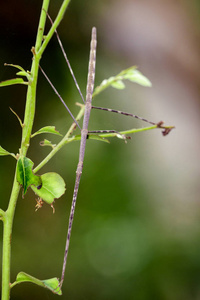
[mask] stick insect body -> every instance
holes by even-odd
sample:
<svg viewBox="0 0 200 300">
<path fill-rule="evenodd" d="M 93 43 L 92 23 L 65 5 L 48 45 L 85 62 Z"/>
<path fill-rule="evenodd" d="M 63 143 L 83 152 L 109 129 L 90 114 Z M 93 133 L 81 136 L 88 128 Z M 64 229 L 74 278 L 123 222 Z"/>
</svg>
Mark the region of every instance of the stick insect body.
<svg viewBox="0 0 200 300">
<path fill-rule="evenodd" d="M 173 127 L 167 127 L 163 126 L 163 122 L 155 123 L 148 120 L 132 114 L 120 111 L 113 109 L 104 108 L 100 107 L 92 106 L 92 98 L 94 87 L 95 74 L 96 54 L 96 46 L 97 42 L 96 35 L 96 29 L 94 26 L 92 29 L 92 35 L 90 49 L 90 55 L 89 62 L 87 83 L 86 92 L 86 101 L 82 94 L 77 81 L 74 74 L 60 39 L 58 35 L 57 31 L 55 31 L 60 46 L 67 63 L 72 76 L 76 86 L 82 99 L 85 104 L 85 109 L 82 130 L 73 115 L 58 92 L 53 85 L 50 80 L 42 69 L 41 70 L 49 83 L 71 116 L 73 120 L 81 131 L 81 140 L 79 154 L 79 160 L 76 171 L 76 177 L 71 208 L 69 219 L 67 236 L 64 256 L 62 272 L 60 283 L 60 287 L 61 289 L 64 279 L 65 272 L 66 266 L 68 253 L 70 240 L 75 208 L 79 186 L 81 176 L 83 168 L 83 164 L 85 152 L 86 141 L 89 133 L 115 133 L 125 139 L 130 138 L 115 130 L 108 130 L 88 131 L 88 127 L 90 116 L 91 110 L 92 108 L 117 113 L 124 115 L 129 116 L 136 118 L 153 125 L 156 125 L 157 128 L 163 128 L 162 135 L 167 135 Z M 48 14 L 46 15 L 50 18 Z M 53 21 L 50 19 L 51 23 Z"/>
<path fill-rule="evenodd" d="M 94 26 L 92 29 L 92 35 L 90 53 L 88 72 L 87 86 L 86 90 L 85 113 L 84 112 L 83 126 L 81 132 L 81 139 L 79 155 L 79 161 L 77 167 L 76 174 L 76 178 L 73 196 L 72 204 L 70 213 L 68 229 L 66 245 L 61 279 L 60 284 L 61 288 L 64 278 L 65 271 L 66 265 L 68 252 L 70 239 L 73 220 L 76 202 L 79 186 L 81 176 L 83 167 L 83 164 L 85 152 L 86 141 L 88 134 L 88 127 L 91 109 L 92 107 L 91 103 L 92 101 L 92 97 L 94 86 L 95 73 L 96 55 L 96 46 L 97 42 L 96 37 L 96 29 Z"/>
</svg>

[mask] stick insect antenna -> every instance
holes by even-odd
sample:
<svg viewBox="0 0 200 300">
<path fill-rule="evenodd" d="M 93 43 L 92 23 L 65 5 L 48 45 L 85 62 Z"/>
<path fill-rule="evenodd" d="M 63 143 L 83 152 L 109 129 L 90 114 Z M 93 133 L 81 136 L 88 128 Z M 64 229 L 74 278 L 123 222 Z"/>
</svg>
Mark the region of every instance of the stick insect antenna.
<svg viewBox="0 0 200 300">
<path fill-rule="evenodd" d="M 150 121 L 146 119 L 130 113 L 125 112 L 118 110 L 107 108 L 100 107 L 94 106 L 92 106 L 92 109 L 97 109 L 110 112 L 121 114 L 126 116 L 130 116 L 143 121 L 153 125 L 157 125 L 157 123 Z"/>
<path fill-rule="evenodd" d="M 83 127 L 81 131 L 81 140 L 79 154 L 79 161 L 77 167 L 76 174 L 76 178 L 73 196 L 69 220 L 68 230 L 64 256 L 63 266 L 60 284 L 60 288 L 61 288 L 64 280 L 66 265 L 68 253 L 71 234 L 72 227 L 74 216 L 75 208 L 80 180 L 82 172 L 85 152 L 86 141 L 88 134 L 88 127 L 91 109 L 92 96 L 94 87 L 95 74 L 96 54 L 96 46 L 97 42 L 96 37 L 96 29 L 94 26 L 92 29 L 92 34 L 90 50 L 90 54 L 88 71 L 88 75 L 86 93 L 86 99 L 84 116 L 83 123 Z"/>
</svg>

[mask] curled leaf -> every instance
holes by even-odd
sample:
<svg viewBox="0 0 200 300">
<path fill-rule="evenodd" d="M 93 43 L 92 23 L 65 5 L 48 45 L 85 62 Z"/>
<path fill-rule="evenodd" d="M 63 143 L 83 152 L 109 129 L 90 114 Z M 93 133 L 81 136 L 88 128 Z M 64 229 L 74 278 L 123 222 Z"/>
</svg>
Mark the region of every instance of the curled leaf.
<svg viewBox="0 0 200 300">
<path fill-rule="evenodd" d="M 40 142 L 40 146 L 49 146 L 53 148 L 55 148 L 56 144 L 52 144 L 52 142 L 46 139 L 43 139 L 45 140 Z"/>
<path fill-rule="evenodd" d="M 19 183 L 19 184 L 23 186 L 24 192 L 23 194 L 25 195 L 29 186 L 32 185 L 36 186 L 36 189 L 40 187 L 42 183 L 40 176 L 34 174 L 32 170 L 34 163 L 28 158 L 23 156 L 19 158 L 17 165 L 17 180 Z"/>
<path fill-rule="evenodd" d="M 42 280 L 41 280 L 30 275 L 24 272 L 21 272 L 17 274 L 16 280 L 15 282 L 11 284 L 11 288 L 12 288 L 16 285 L 21 283 L 28 282 L 32 283 L 37 285 L 48 289 L 55 294 L 60 295 L 62 295 L 62 293 L 61 289 L 59 285 L 59 281 L 58 278 L 55 277 L 50 279 Z"/>
<path fill-rule="evenodd" d="M 65 192 L 65 183 L 62 177 L 58 174 L 53 172 L 48 172 L 50 173 L 46 173 L 40 176 L 41 180 L 41 188 L 39 189 L 35 186 L 31 185 L 32 190 L 44 201 L 49 204 L 52 204 L 55 198 L 60 198 Z"/>
</svg>

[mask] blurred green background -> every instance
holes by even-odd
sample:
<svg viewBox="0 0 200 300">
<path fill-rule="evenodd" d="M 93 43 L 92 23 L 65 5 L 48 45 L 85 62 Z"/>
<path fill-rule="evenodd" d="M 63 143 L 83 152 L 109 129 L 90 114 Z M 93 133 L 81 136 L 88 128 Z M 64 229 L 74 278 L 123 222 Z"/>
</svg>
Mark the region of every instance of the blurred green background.
<svg viewBox="0 0 200 300">
<path fill-rule="evenodd" d="M 82 91 L 85 95 L 91 29 L 93 25 L 97 27 L 98 38 L 96 84 L 130 66 L 135 65 L 152 81 L 153 88 L 145 88 L 127 82 L 125 91 L 117 91 L 111 88 L 95 99 L 95 105 L 118 109 L 134 113 L 156 122 L 162 120 L 177 127 L 166 137 L 162 137 L 159 130 L 133 135 L 126 145 L 122 140 L 112 139 L 110 144 L 88 141 L 86 149 L 86 154 L 73 227 L 62 299 L 84 299 L 187 300 L 200 299 L 200 227 L 199 170 L 200 150 L 199 129 L 200 42 L 199 1 L 145 0 L 88 1 L 72 0 L 58 31 Z M 12 240 L 12 283 L 20 270 L 42 279 L 53 277 L 60 277 L 61 272 L 69 213 L 75 178 L 75 173 L 78 157 L 79 142 L 64 147 L 38 174 L 51 171 L 58 172 L 65 180 L 67 187 L 65 195 L 55 203 L 56 214 L 52 215 L 52 209 L 47 205 L 35 213 L 35 197 L 30 190 L 23 200 L 21 194 L 17 205 Z M 30 69 L 32 56 L 30 49 L 34 44 L 42 1 L 11 0 L 1 1 L 0 16 L 0 81 L 15 77 L 15 69 L 3 66 L 4 62 L 21 65 L 26 71 Z M 26 91 L 25 86 L 13 86 L 0 89 L 1 112 L 0 125 L 0 145 L 11 152 L 17 153 L 20 145 L 21 137 L 21 130 L 16 117 L 10 112 L 9 106 L 23 119 Z M 74 113 L 79 112 L 74 102 L 81 101 L 58 45 L 55 36 L 42 58 L 41 65 Z M 40 73 L 37 94 L 37 106 L 34 127 L 34 132 L 45 125 L 54 125 L 64 135 L 71 123 L 71 118 Z M 92 111 L 90 129 L 111 129 L 122 130 L 146 125 L 140 121 L 99 111 Z M 14 173 L 15 161 L 10 157 L 0 157 L 0 208 L 6 209 L 11 190 Z M 57 299 L 57 297 L 46 290 L 30 284 L 15 286 L 11 295 L 11 300 L 34 299 Z M 28 155 L 37 165 L 47 154 L 49 149 L 40 147 L 38 143 L 46 137 L 56 144 L 60 139 L 55 136 L 37 136 L 33 139 Z M 51 3 L 49 11 L 50 15 L 54 19 L 62 1 L 58 0 Z"/>
</svg>

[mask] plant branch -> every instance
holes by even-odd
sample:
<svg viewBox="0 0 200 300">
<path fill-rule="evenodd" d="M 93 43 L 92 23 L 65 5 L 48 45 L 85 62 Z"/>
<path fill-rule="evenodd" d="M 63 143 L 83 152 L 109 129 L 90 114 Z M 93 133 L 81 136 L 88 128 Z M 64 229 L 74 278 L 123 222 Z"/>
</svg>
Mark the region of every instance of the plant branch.
<svg viewBox="0 0 200 300">
<path fill-rule="evenodd" d="M 54 22 L 50 30 L 46 36 L 44 41 L 38 52 L 38 54 L 40 57 L 46 48 L 56 29 L 59 25 L 69 4 L 70 0 L 65 0 L 62 5 Z M 46 12 L 48 11 L 45 9 L 44 9 L 44 12 L 47 16 Z M 37 49 L 36 50 L 37 52 Z"/>
<path fill-rule="evenodd" d="M 158 125 L 155 125 L 151 126 L 142 128 L 132 129 L 124 131 L 119 131 L 119 133 L 115 132 L 113 133 L 107 133 L 99 134 L 100 137 L 116 137 L 118 134 L 123 135 L 133 134 L 134 133 L 146 131 L 159 128 L 163 128 L 164 130 L 167 129 L 171 130 L 175 127 L 173 126 L 167 126 L 159 127 Z"/>
<path fill-rule="evenodd" d="M 46 19 L 46 15 L 45 10 L 47 10 L 49 5 L 49 0 L 43 0 L 43 3 L 40 18 L 37 34 L 35 46 L 36 47 L 32 49 L 33 55 L 33 60 L 31 70 L 31 79 L 29 82 L 26 99 L 26 103 L 24 121 L 24 126 L 22 132 L 21 150 L 21 154 L 25 156 L 29 146 L 29 143 L 32 130 L 35 113 L 36 91 L 37 81 L 38 75 L 39 63 L 41 56 L 37 55 L 34 49 L 39 49 L 41 45 L 45 26 Z"/>
</svg>

